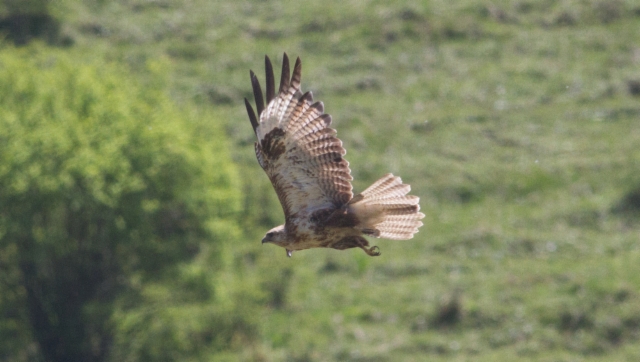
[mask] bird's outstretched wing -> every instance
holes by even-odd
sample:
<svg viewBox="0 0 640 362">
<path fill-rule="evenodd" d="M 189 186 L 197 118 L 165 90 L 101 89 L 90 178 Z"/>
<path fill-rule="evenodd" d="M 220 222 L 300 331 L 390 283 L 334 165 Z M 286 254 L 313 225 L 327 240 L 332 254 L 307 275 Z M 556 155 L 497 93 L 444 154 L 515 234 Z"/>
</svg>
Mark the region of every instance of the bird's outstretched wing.
<svg viewBox="0 0 640 362">
<path fill-rule="evenodd" d="M 336 136 L 336 131 L 329 127 L 332 117 L 324 112 L 323 102 L 313 102 L 312 92 L 301 93 L 300 89 L 301 77 L 301 61 L 298 57 L 290 77 L 289 58 L 285 52 L 283 59 L 282 73 L 278 94 L 275 93 L 275 83 L 272 65 L 269 58 L 265 56 L 266 80 L 266 107 L 258 79 L 252 71 L 250 73 L 257 110 L 257 116 L 246 97 L 245 103 L 251 123 L 258 140 L 255 144 L 255 150 L 258 161 L 269 177 L 282 205 L 287 222 L 301 211 L 305 210 L 309 212 L 327 208 L 339 208 L 353 198 L 349 164 L 343 157 L 346 153 L 341 141 Z"/>
</svg>

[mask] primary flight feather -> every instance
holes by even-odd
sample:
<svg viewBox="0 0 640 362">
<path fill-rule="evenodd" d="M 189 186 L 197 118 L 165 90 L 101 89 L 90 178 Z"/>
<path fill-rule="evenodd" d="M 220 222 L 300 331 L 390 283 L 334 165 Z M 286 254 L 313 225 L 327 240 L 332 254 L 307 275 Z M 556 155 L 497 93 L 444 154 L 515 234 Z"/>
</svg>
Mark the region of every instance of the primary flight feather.
<svg viewBox="0 0 640 362">
<path fill-rule="evenodd" d="M 275 92 L 275 80 L 271 60 L 265 56 L 266 80 L 266 107 L 260 84 L 255 74 L 250 72 L 257 113 L 245 97 L 245 104 L 251 124 L 258 140 L 255 144 L 255 152 L 259 163 L 268 176 L 278 196 L 285 215 L 285 223 L 270 230 L 263 239 L 261 243 L 272 243 L 285 248 L 289 257 L 293 251 L 319 247 L 326 247 L 341 250 L 357 247 L 362 248 L 368 255 L 375 256 L 380 254 L 378 246 L 370 247 L 364 236 L 401 240 L 411 239 L 421 225 L 424 214 L 419 212 L 419 197 L 408 194 L 410 186 L 402 183 L 401 179 L 391 174 L 385 175 L 360 194 L 353 196 L 349 164 L 344 158 L 346 152 L 334 129 L 330 128 L 331 116 L 324 113 L 323 102 L 313 102 L 312 92 L 302 93 L 300 89 L 301 79 L 301 60 L 297 58 L 291 75 L 289 60 L 286 52 L 283 57 L 282 71 L 278 93 Z"/>
</svg>

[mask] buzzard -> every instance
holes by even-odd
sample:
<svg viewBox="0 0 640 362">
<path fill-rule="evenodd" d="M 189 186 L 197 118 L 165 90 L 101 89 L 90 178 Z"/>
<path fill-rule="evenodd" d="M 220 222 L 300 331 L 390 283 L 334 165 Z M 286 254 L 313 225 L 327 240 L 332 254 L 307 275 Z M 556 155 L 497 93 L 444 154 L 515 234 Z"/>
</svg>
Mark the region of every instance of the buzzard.
<svg viewBox="0 0 640 362">
<path fill-rule="evenodd" d="M 245 104 L 251 124 L 258 140 L 255 144 L 256 158 L 272 183 L 284 211 L 285 223 L 268 231 L 262 241 L 284 247 L 289 258 L 293 251 L 322 247 L 341 250 L 358 247 L 371 256 L 380 256 L 379 247 L 371 246 L 364 236 L 401 240 L 411 239 L 421 225 L 424 214 L 419 212 L 419 197 L 407 194 L 411 187 L 392 174 L 386 174 L 361 193 L 353 197 L 349 164 L 344 158 L 346 152 L 334 129 L 330 128 L 331 116 L 324 113 L 323 102 L 313 102 L 312 92 L 301 93 L 301 60 L 297 58 L 291 76 L 288 55 L 284 53 L 279 89 L 276 95 L 273 68 L 269 58 L 265 56 L 266 80 L 266 107 L 259 82 L 254 72 L 249 71 L 257 110 L 257 116 L 246 97 Z"/>
</svg>

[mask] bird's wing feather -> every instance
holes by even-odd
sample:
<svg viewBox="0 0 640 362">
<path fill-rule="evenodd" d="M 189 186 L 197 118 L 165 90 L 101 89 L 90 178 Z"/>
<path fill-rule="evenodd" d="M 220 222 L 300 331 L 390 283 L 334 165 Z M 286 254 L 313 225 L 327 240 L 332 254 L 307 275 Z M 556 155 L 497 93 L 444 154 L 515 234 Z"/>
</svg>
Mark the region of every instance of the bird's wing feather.
<svg viewBox="0 0 640 362">
<path fill-rule="evenodd" d="M 264 107 L 262 92 L 256 76 L 251 71 L 251 77 L 259 120 L 257 120 L 249 103 L 245 98 L 245 104 L 253 127 L 258 139 L 255 148 L 257 159 L 271 181 L 282 205 L 287 221 L 303 210 L 311 212 L 316 209 L 341 207 L 353 197 L 349 164 L 343 157 L 346 153 L 341 141 L 336 137 L 336 131 L 329 127 L 332 117 L 324 113 L 324 107 L 322 102 L 313 103 L 312 92 L 302 94 L 300 90 L 301 70 L 300 58 L 296 60 L 292 76 L 289 80 L 289 61 L 285 52 L 279 92 L 276 96 L 273 72 L 270 60 L 266 56 L 267 89 L 266 96 L 268 104 Z"/>
</svg>

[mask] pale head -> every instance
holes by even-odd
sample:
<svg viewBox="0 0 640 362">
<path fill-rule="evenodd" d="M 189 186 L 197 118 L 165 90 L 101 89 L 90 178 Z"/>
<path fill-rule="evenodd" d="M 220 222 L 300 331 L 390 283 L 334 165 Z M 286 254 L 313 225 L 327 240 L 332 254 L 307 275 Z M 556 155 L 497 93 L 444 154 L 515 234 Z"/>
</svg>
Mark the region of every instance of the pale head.
<svg viewBox="0 0 640 362">
<path fill-rule="evenodd" d="M 273 243 L 280 246 L 284 246 L 286 239 L 286 233 L 283 225 L 278 225 L 280 226 L 275 227 L 268 231 L 263 239 L 262 238 L 262 243 Z"/>
</svg>

